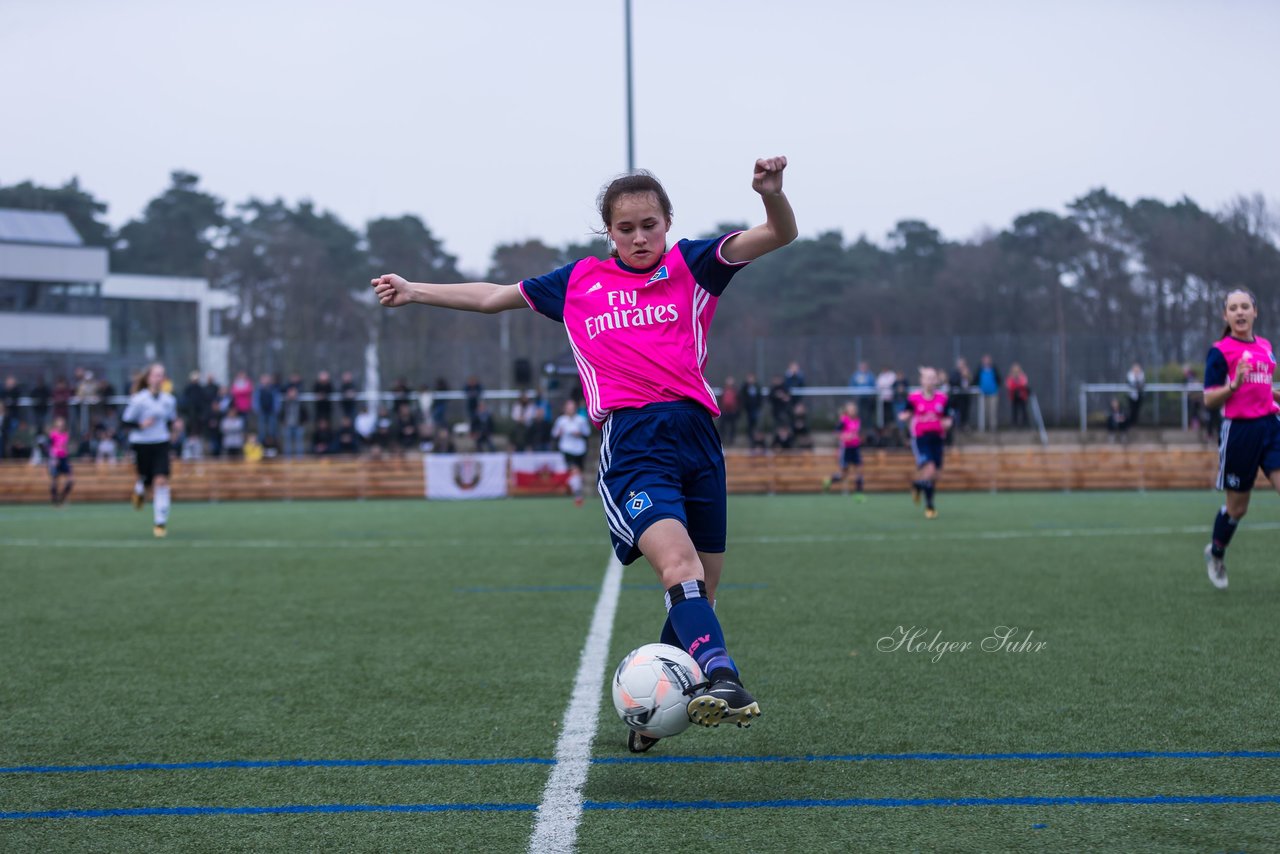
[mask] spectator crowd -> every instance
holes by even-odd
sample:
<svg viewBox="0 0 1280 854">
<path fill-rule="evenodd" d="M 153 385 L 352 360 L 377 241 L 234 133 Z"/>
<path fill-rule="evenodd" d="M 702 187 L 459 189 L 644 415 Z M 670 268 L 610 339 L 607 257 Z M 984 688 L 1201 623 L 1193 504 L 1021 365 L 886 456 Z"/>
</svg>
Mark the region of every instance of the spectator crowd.
<svg viewBox="0 0 1280 854">
<path fill-rule="evenodd" d="M 402 377 L 387 394 L 361 395 L 352 370 L 334 376 L 328 371 L 319 371 L 309 384 L 296 372 L 282 379 L 271 373 L 262 373 L 255 380 L 242 369 L 226 385 L 193 371 L 182 388 L 167 387 L 177 400 L 179 417 L 172 426 L 172 453 L 184 459 L 285 457 L 366 454 L 376 456 L 427 451 L 452 452 L 465 440 L 478 451 L 494 450 L 499 436 L 497 421 L 478 378 L 469 378 L 458 395 L 443 378 L 414 390 Z M 72 433 L 72 457 L 111 463 L 126 453 L 128 428 L 119 419 L 126 397 L 88 370 L 76 369 L 73 381 L 60 376 L 50 388 L 42 378 L 25 387 L 11 374 L 6 377 L 0 397 L 0 457 L 29 459 L 47 457 L 47 429 L 55 417 L 65 419 Z M 511 404 L 505 445 L 515 451 L 555 449 L 551 431 L 555 409 L 544 393 L 527 389 Z"/>
<path fill-rule="evenodd" d="M 177 398 L 179 416 L 172 430 L 172 453 L 183 458 L 293 458 L 345 454 L 383 455 L 467 449 L 556 450 L 552 430 L 559 403 L 536 389 L 521 391 L 517 400 L 498 403 L 486 397 L 482 383 L 472 375 L 455 393 L 443 377 L 414 389 L 401 377 L 388 392 L 372 396 L 360 393 L 353 371 L 320 371 L 308 382 L 296 371 L 284 377 L 241 370 L 227 384 L 193 372 L 181 388 L 168 388 Z M 72 457 L 113 463 L 128 451 L 127 428 L 119 422 L 125 396 L 110 383 L 79 367 L 70 377 L 58 376 L 50 386 L 42 377 L 24 386 L 10 373 L 0 389 L 0 458 L 47 457 L 47 425 L 60 416 L 70 426 Z M 763 383 L 755 372 L 726 378 L 718 394 L 721 413 L 718 424 L 725 447 L 743 447 L 755 453 L 811 449 L 815 443 L 805 374 L 798 361 Z M 959 433 L 1002 428 L 1031 429 L 1032 386 L 1018 362 L 1004 376 L 990 355 L 982 356 L 975 371 L 963 357 L 949 371 L 939 368 L 953 423 L 949 444 Z M 898 416 L 907 407 L 908 373 L 887 366 L 875 371 L 862 360 L 847 381 L 867 446 L 902 447 L 911 444 L 906 425 Z M 1136 360 L 1125 377 L 1127 394 L 1108 401 L 1104 424 L 1115 441 L 1122 441 L 1142 412 L 1146 374 Z M 1212 436 L 1215 416 L 1199 405 L 1192 414 L 1194 425 Z M 1196 384 L 1195 372 L 1186 367 L 1184 381 Z"/>
</svg>

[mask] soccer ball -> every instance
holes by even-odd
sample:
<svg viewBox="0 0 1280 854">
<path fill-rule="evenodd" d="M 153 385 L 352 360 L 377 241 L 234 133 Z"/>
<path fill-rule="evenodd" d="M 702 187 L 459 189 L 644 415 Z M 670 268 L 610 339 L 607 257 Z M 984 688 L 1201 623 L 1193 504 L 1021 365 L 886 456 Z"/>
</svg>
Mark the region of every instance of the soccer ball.
<svg viewBox="0 0 1280 854">
<path fill-rule="evenodd" d="M 617 667 L 612 683 L 612 694 L 615 707 L 623 722 L 638 733 L 653 738 L 665 738 L 679 734 L 689 727 L 691 722 L 686 707 L 692 696 L 691 689 L 705 680 L 695 660 L 680 648 L 660 643 L 653 643 L 639 647 L 628 654 Z"/>
</svg>

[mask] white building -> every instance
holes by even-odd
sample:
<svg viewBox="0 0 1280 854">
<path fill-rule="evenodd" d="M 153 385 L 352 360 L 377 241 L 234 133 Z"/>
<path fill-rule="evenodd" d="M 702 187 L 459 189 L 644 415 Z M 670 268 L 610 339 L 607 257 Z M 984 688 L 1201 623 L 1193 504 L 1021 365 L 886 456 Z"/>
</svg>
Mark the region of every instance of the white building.
<svg viewBox="0 0 1280 854">
<path fill-rule="evenodd" d="M 110 380 L 118 391 L 126 388 L 130 375 L 150 360 L 164 361 L 177 386 L 190 371 L 214 375 L 221 383 L 228 380 L 228 337 L 221 333 L 221 314 L 235 303 L 232 295 L 211 289 L 206 279 L 157 276 L 110 274 L 108 250 L 86 246 L 63 213 L 0 209 L 0 374 L 16 374 L 27 387 L 38 376 L 50 381 L 61 374 L 69 377 L 75 367 L 84 367 Z"/>
</svg>

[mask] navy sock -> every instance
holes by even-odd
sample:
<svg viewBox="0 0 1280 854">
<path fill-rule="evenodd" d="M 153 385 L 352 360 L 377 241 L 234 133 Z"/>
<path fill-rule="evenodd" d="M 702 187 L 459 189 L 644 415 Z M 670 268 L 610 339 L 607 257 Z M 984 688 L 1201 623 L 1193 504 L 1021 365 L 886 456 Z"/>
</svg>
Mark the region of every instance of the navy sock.
<svg viewBox="0 0 1280 854">
<path fill-rule="evenodd" d="M 1239 519 L 1232 519 L 1227 513 L 1225 505 L 1220 510 L 1215 519 L 1213 529 L 1211 552 L 1215 557 L 1223 557 L 1226 549 L 1230 542 L 1237 528 Z"/>
<path fill-rule="evenodd" d="M 698 663 L 704 674 L 709 676 L 714 671 L 728 669 L 737 675 L 737 667 L 727 653 L 722 631 L 714 610 L 706 597 L 705 583 L 701 580 L 684 582 L 673 586 L 666 593 L 669 623 L 680 640 L 680 644 Z"/>
<path fill-rule="evenodd" d="M 934 496 L 935 488 L 933 482 L 925 482 L 923 488 L 925 499 L 927 509 L 934 509 Z"/>
<path fill-rule="evenodd" d="M 675 631 L 669 615 L 668 616 L 663 627 L 660 637 L 660 643 L 669 645 L 683 649 L 684 647 Z"/>
<path fill-rule="evenodd" d="M 863 477 L 860 475 L 856 477 L 855 484 L 856 492 L 860 493 L 864 491 L 864 482 Z"/>
</svg>

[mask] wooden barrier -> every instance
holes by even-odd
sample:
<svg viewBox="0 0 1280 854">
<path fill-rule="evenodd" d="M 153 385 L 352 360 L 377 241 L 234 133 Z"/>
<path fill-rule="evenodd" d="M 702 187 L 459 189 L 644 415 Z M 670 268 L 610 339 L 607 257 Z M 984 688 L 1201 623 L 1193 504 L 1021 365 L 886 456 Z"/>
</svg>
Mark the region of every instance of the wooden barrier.
<svg viewBox="0 0 1280 854">
<path fill-rule="evenodd" d="M 1215 449 L 1131 445 L 1126 447 L 979 447 L 948 450 L 941 484 L 946 491 L 1038 491 L 1210 489 L 1216 476 L 1218 457 Z M 193 501 L 400 498 L 424 496 L 423 463 L 419 456 L 372 458 L 335 457 L 247 462 L 222 460 L 174 461 L 172 478 L 174 500 Z M 730 451 L 726 459 L 729 492 L 741 494 L 816 493 L 823 489 L 823 479 L 838 468 L 834 452 L 826 451 L 755 455 Z M 104 464 L 81 461 L 73 463 L 76 483 L 73 502 L 127 501 L 135 477 L 128 463 Z M 907 450 L 866 449 L 863 454 L 865 487 L 868 492 L 906 491 L 912 478 L 915 463 Z M 6 460 L 0 464 L 0 503 L 43 503 L 49 500 L 46 467 Z"/>
<path fill-rule="evenodd" d="M 1219 463 L 1216 450 L 1197 448 L 1170 448 L 1162 446 L 1111 448 L 1073 446 L 1044 448 L 983 446 L 963 449 L 948 449 L 940 484 L 948 491 L 1046 491 L 1172 489 L 1212 488 Z M 802 453 L 767 455 L 731 454 L 727 455 L 728 487 L 731 493 L 799 493 L 820 491 L 824 479 L 839 468 L 834 452 Z M 906 450 L 865 449 L 863 455 L 865 489 L 870 492 L 907 490 L 915 472 L 913 456 Z"/>
<path fill-rule="evenodd" d="M 171 476 L 174 500 L 195 501 L 421 497 L 425 494 L 422 459 L 416 457 L 364 459 L 338 457 L 295 460 L 265 460 L 252 463 L 219 459 L 173 462 Z M 124 463 L 109 464 L 74 462 L 75 485 L 72 502 L 127 501 L 136 478 L 132 465 Z M 49 501 L 48 478 L 45 468 L 7 462 L 0 466 L 0 501 L 28 503 Z"/>
</svg>

